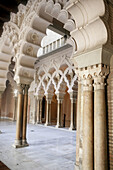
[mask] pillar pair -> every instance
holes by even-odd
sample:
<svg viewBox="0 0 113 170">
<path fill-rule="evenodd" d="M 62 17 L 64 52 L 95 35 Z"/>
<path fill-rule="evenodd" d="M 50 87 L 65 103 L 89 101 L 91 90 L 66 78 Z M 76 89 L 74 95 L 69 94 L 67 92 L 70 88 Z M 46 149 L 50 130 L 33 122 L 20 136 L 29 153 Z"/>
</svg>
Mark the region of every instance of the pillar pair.
<svg viewBox="0 0 113 170">
<path fill-rule="evenodd" d="M 18 87 L 18 97 L 17 112 L 17 116 L 16 131 L 16 135 L 15 144 L 13 146 L 16 148 L 21 147 L 28 146 L 27 139 L 26 140 L 26 135 L 27 119 L 27 113 L 28 97 L 28 93 L 29 85 L 27 85 L 19 84 Z"/>
<path fill-rule="evenodd" d="M 84 80 L 83 84 L 83 120 L 82 117 L 82 110 L 80 110 L 82 97 L 81 94 L 81 86 L 79 83 L 78 88 L 78 111 L 80 111 L 81 112 L 77 112 L 78 121 L 79 125 L 77 127 L 77 135 L 76 154 L 76 165 L 79 165 L 80 170 L 81 169 L 86 170 L 106 170 L 108 169 L 107 164 L 107 136 L 106 117 L 106 112 L 105 93 L 105 88 L 104 77 L 99 75 L 100 76 L 94 77 L 94 96 L 93 95 L 93 81 L 92 77 L 88 77 L 88 78 Z M 82 145 L 83 151 L 81 160 L 81 134 L 79 133 L 83 133 L 83 138 Z M 82 132 L 81 131 L 81 127 L 83 123 Z M 94 101 L 93 98 L 93 96 L 94 97 Z M 82 123 L 81 121 L 82 118 Z"/>
</svg>

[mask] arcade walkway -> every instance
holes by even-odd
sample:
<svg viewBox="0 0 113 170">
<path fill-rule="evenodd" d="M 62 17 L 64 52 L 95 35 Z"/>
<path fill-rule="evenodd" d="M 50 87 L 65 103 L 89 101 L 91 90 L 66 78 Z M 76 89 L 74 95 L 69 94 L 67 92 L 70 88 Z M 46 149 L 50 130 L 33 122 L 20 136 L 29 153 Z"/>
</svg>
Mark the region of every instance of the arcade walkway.
<svg viewBox="0 0 113 170">
<path fill-rule="evenodd" d="M 2 132 L 2 134 L 0 134 L 0 160 L 10 168 L 8 169 L 14 170 L 18 170 L 22 169 L 29 170 L 74 170 L 75 156 L 76 156 L 75 152 L 76 142 L 76 132 L 71 132 L 71 131 L 52 128 L 39 125 L 33 125 L 29 124 L 28 127 L 28 134 L 27 136 L 28 142 L 30 146 L 25 148 L 17 149 L 15 149 L 11 146 L 14 142 L 16 131 L 16 124 L 15 122 L 7 121 L 0 121 L 0 129 Z"/>
</svg>

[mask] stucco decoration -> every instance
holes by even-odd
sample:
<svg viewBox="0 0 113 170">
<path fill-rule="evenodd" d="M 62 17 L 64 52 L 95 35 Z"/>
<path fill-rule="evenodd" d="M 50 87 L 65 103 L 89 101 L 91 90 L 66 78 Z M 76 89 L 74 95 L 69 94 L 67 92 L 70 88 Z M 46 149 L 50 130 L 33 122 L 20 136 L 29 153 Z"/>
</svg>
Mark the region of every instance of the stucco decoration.
<svg viewBox="0 0 113 170">
<path fill-rule="evenodd" d="M 18 11 L 16 15 L 11 13 L 11 17 L 9 22 L 4 24 L 4 30 L 1 39 L 1 46 L 0 53 L 5 53 L 0 57 L 1 65 L 4 60 L 4 54 L 7 58 L 6 64 L 6 68 L 3 68 L 7 71 L 11 56 L 14 56 L 14 61 L 16 62 L 14 72 L 15 70 L 15 74 L 14 79 L 17 83 L 29 84 L 33 81 L 34 77 L 34 63 L 37 57 L 37 52 L 41 46 L 41 42 L 44 36 L 46 36 L 46 30 L 50 24 L 53 25 L 53 19 L 59 20 L 63 25 L 63 27 L 69 31 L 71 36 L 68 42 L 72 45 L 74 50 L 73 53 L 81 53 L 93 48 L 93 49 L 106 43 L 107 39 L 107 31 L 105 26 L 103 22 L 100 17 L 104 15 L 105 9 L 103 0 L 82 0 L 76 1 L 78 0 L 62 1 L 57 1 L 53 2 L 52 0 L 47 1 L 45 0 L 39 1 L 41 0 L 29 0 L 26 6 L 20 4 L 18 7 Z M 4 72 L 4 77 L 1 77 L 1 83 L 3 79 L 3 87 L 4 85 L 6 76 L 6 72 Z M 2 67 L 0 70 L 4 70 Z M 2 72 L 0 75 L 1 76 Z"/>
<path fill-rule="evenodd" d="M 39 92 L 41 87 L 43 87 L 44 93 L 45 95 L 49 93 L 53 94 L 54 91 L 56 94 L 60 92 L 63 93 L 65 93 L 66 88 L 68 88 L 68 92 L 75 90 L 75 84 L 77 81 L 77 76 L 75 73 L 73 64 L 70 59 L 70 58 L 72 51 L 72 47 L 68 48 L 70 49 L 64 50 L 55 54 L 54 54 L 49 57 L 43 59 L 39 59 L 39 61 L 36 66 L 37 71 L 36 72 L 35 78 L 35 82 L 37 85 L 36 91 L 36 95 L 38 95 Z M 56 55 L 56 54 L 57 54 L 57 58 Z"/>
</svg>

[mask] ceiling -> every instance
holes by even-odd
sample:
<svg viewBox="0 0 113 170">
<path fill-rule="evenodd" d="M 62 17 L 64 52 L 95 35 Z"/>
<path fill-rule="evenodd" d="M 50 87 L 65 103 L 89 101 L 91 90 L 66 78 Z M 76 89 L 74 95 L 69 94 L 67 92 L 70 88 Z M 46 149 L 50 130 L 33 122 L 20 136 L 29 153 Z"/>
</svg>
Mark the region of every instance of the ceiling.
<svg viewBox="0 0 113 170">
<path fill-rule="evenodd" d="M 26 4 L 28 0 L 0 0 L 0 37 L 1 35 L 1 34 L 3 30 L 2 31 L 3 24 L 4 22 L 8 22 L 10 19 L 10 12 L 12 12 L 16 13 L 18 11 L 17 8 L 20 3 L 24 4 L 25 5 Z"/>
</svg>

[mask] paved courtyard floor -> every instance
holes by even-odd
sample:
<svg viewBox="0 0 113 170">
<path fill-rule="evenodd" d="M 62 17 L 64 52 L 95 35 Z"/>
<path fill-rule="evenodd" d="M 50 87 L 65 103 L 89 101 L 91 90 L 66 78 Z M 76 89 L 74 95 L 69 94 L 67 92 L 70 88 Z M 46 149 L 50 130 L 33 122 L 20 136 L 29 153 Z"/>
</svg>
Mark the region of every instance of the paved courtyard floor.
<svg viewBox="0 0 113 170">
<path fill-rule="evenodd" d="M 54 128 L 37 125 L 28 124 L 27 133 L 27 137 L 29 145 L 29 147 L 21 148 L 16 149 L 11 146 L 14 142 L 16 130 L 16 124 L 15 122 L 7 121 L 0 121 L 0 129 L 2 132 L 2 134 L 0 134 L 0 160 L 12 170 L 74 170 L 75 159 L 76 153 L 75 155 L 76 145 L 76 131 L 72 132 L 67 130 L 63 130 Z"/>
</svg>

